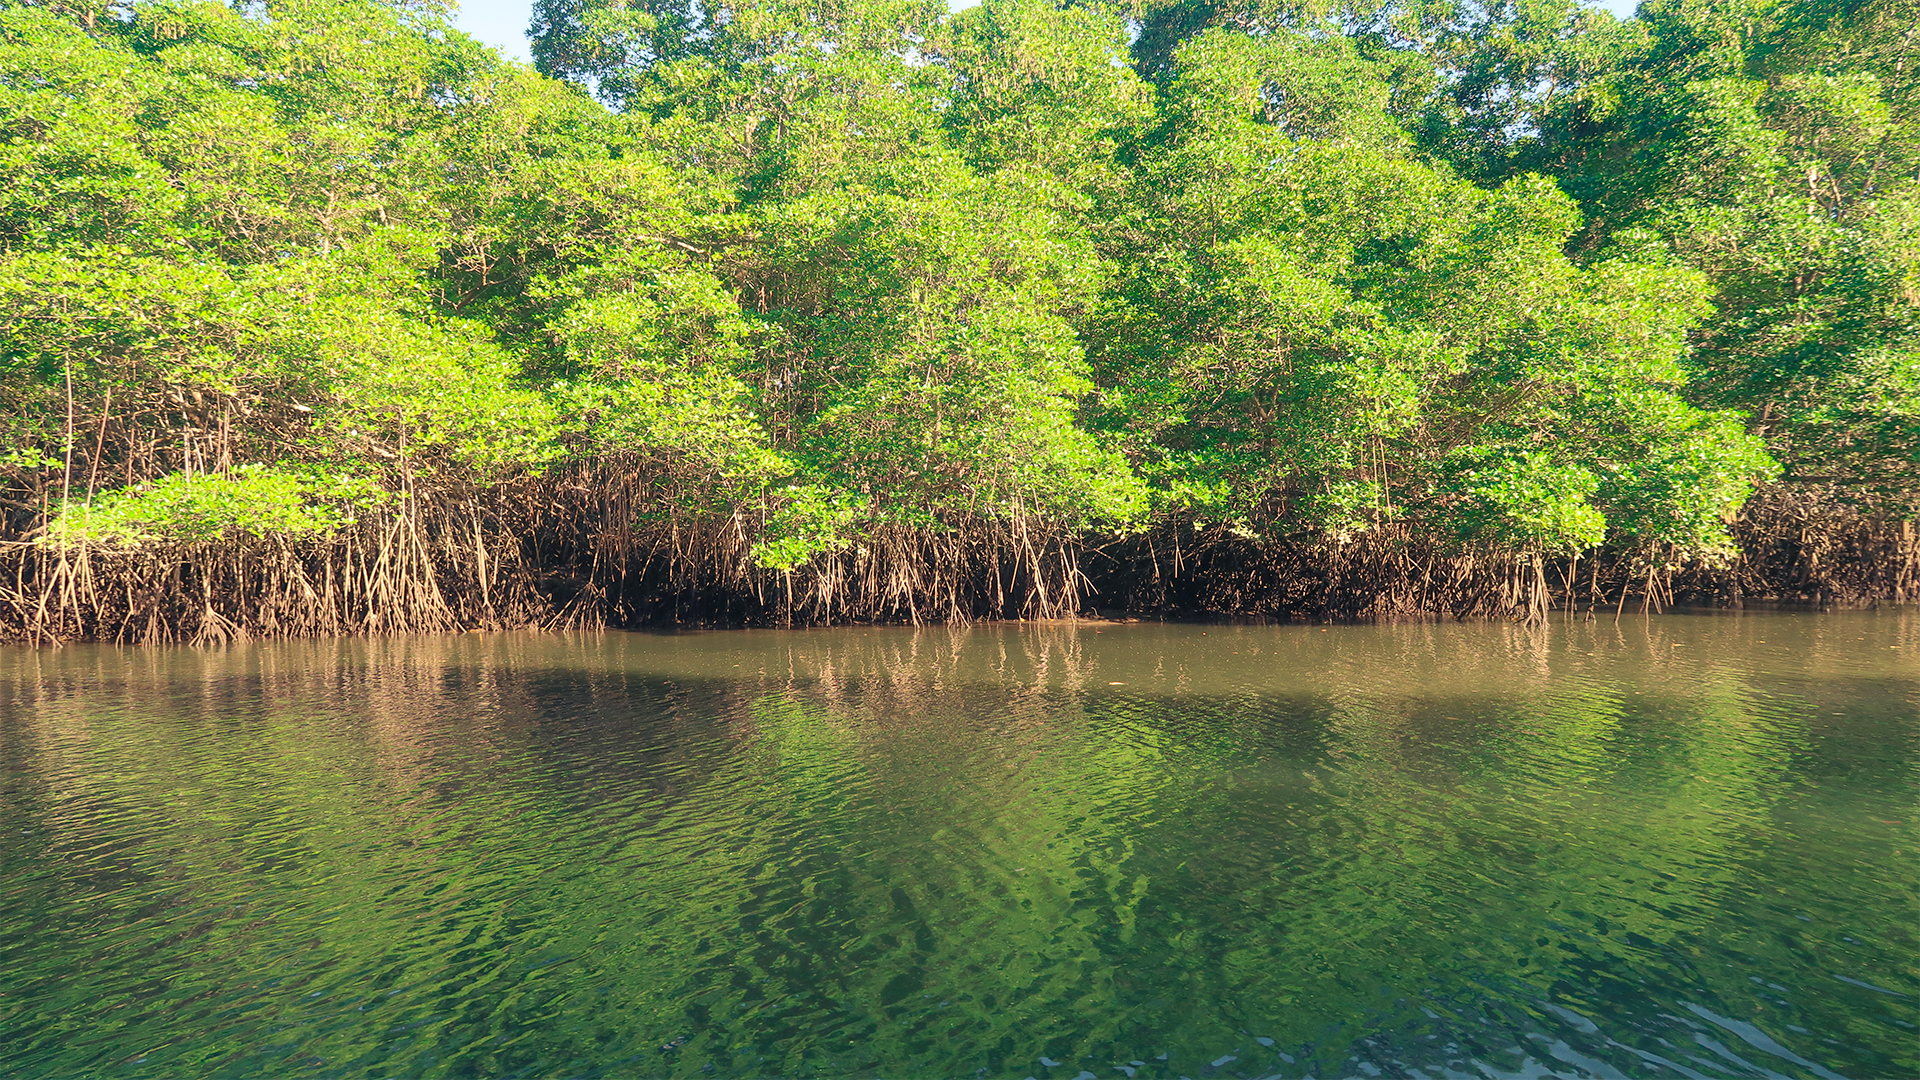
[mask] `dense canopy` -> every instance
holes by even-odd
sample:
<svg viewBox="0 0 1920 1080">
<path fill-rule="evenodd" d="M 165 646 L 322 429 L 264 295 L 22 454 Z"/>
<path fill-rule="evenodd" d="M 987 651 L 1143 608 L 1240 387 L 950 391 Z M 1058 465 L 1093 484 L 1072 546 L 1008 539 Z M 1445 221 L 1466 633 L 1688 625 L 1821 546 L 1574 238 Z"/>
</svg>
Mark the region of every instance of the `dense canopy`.
<svg viewBox="0 0 1920 1080">
<path fill-rule="evenodd" d="M 66 609 L 65 631 L 136 637 L 181 627 L 180 600 L 127 601 L 107 619 L 95 576 L 161 566 L 143 588 L 204 593 L 200 622 L 282 630 L 510 622 L 543 604 L 576 620 L 634 621 L 703 596 L 701 617 L 1070 613 L 1103 581 L 1090 552 L 1144 552 L 1158 581 L 1165 544 L 1237 543 L 1251 561 L 1364 546 L 1385 562 L 1496 557 L 1520 568 L 1602 552 L 1614 575 L 1764 556 L 1739 528 L 1755 494 L 1893 534 L 1896 591 L 1920 564 L 1909 521 L 1920 502 L 1920 4 L 1912 0 L 1649 0 L 1630 21 L 1575 2 L 1144 0 L 1135 7 L 994 0 L 960 13 L 908 0 L 539 0 L 531 32 L 537 70 L 511 63 L 451 28 L 432 0 L 63 0 L 0 4 L 0 451 L 17 633 Z M 289 575 L 340 613 L 329 624 L 218 610 L 219 583 Z"/>
</svg>

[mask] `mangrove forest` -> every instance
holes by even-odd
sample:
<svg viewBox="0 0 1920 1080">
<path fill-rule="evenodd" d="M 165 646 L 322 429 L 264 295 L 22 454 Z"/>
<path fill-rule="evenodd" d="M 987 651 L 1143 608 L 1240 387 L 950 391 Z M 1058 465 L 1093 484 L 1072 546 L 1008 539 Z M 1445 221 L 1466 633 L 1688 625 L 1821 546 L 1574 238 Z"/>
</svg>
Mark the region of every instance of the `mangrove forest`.
<svg viewBox="0 0 1920 1080">
<path fill-rule="evenodd" d="M 179 641 L 489 628 L 932 622 L 1112 613 L 1324 619 L 1509 618 L 1771 600 L 1840 604 L 1920 595 L 1920 3 L 1915 0 L 1647 0 L 1629 20 L 1573 0 L 992 0 L 955 14 L 940 0 L 538 0 L 524 66 L 453 29 L 439 0 L 0 0 L 0 637 L 24 641 Z"/>
</svg>

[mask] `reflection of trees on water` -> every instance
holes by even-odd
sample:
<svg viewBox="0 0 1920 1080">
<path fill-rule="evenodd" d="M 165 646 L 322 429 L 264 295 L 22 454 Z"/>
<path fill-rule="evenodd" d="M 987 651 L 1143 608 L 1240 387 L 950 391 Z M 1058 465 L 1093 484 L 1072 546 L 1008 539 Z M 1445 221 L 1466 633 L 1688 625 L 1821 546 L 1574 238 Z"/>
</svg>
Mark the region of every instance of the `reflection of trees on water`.
<svg viewBox="0 0 1920 1080">
<path fill-rule="evenodd" d="M 1808 857 L 1774 822 L 1823 744 L 1812 735 L 1829 688 L 1880 679 L 1911 714 L 1912 685 L 1870 666 L 1820 620 L 1583 623 L 1552 627 L 1112 627 L 555 637 L 501 635 L 273 645 L 218 653 L 99 649 L 11 655 L 0 687 L 11 811 L 39 828 L 8 860 L 43 865 L 24 902 L 94 914 L 28 961 L 115 971 L 133 942 L 100 930 L 140 918 L 152 976 L 116 986 L 122 1001 L 171 1000 L 122 1015 L 158 1035 L 197 1015 L 216 1033 L 195 1060 L 265 1053 L 261 1024 L 290 1032 L 273 1054 L 341 1063 L 443 1061 L 489 1073 L 638 1054 L 647 1071 L 836 1072 L 877 1062 L 1031 1070 L 1036 1059 L 1214 1057 L 1262 1038 L 1329 1049 L 1489 979 L 1600 1017 L 1665 1006 L 1682 990 L 1722 1001 L 1728 1015 L 1762 1017 L 1765 997 L 1740 975 L 1693 963 L 1755 909 L 1755 891 Z M 1796 634 L 1792 680 L 1755 677 L 1754 640 Z M 1913 618 L 1874 622 L 1875 643 L 1917 644 Z M 1784 972 L 1800 965 L 1778 942 L 1750 941 L 1753 953 Z M 1835 1004 L 1835 1031 L 1859 1023 Z M 518 1034 L 475 1044 L 475 1029 Z"/>
</svg>

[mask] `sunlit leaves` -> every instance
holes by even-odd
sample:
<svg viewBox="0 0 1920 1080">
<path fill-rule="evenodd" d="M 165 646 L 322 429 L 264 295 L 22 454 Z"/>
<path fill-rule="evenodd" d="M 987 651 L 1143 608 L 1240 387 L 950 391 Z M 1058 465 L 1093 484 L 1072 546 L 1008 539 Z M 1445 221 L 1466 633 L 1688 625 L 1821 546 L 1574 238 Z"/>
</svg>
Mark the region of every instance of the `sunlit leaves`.
<svg viewBox="0 0 1920 1080">
<path fill-rule="evenodd" d="M 568 462 L 620 469 L 655 501 L 635 514 L 727 514 L 765 567 L 794 570 L 897 526 L 938 531 L 984 521 L 1110 536 L 1181 516 L 1260 536 L 1346 537 L 1388 526 L 1517 552 L 1576 551 L 1607 541 L 1719 552 L 1730 516 L 1775 466 L 1738 411 L 1758 412 L 1774 441 L 1842 460 L 1870 441 L 1883 464 L 1912 448 L 1915 215 L 1905 195 L 1911 114 L 1899 79 L 1833 62 L 1770 69 L 1726 13 L 1675 0 L 1630 26 L 1564 0 L 1495 5 L 1218 5 L 1146 10 L 1140 38 L 1116 9 L 996 0 L 956 16 L 917 0 L 758 1 L 718 6 L 553 1 L 537 10 L 535 56 L 550 79 L 495 58 L 418 6 L 299 0 L 244 13 L 223 5 L 150 0 L 103 23 L 22 7 L 0 11 L 0 155 L 18 178 L 0 198 L 6 420 L 12 438 L 88 494 L 270 461 L 357 472 L 388 487 L 489 485 Z"/>
</svg>

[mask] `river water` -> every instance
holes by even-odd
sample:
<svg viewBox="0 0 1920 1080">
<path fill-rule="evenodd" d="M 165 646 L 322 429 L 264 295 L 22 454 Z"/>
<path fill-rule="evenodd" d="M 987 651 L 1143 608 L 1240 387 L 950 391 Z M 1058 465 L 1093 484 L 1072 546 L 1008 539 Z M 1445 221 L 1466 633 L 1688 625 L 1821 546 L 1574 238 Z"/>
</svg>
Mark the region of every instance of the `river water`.
<svg viewBox="0 0 1920 1080">
<path fill-rule="evenodd" d="M 268 644 L 217 651 L 92 646 L 0 651 L 0 1075 L 125 1076 L 1244 1077 L 1360 1076 L 1909 1077 L 1920 1075 L 1920 609 L 1838 614 L 1720 613 L 1513 625 L 1277 626 L 1099 625 L 679 634 L 489 635 Z"/>
</svg>

